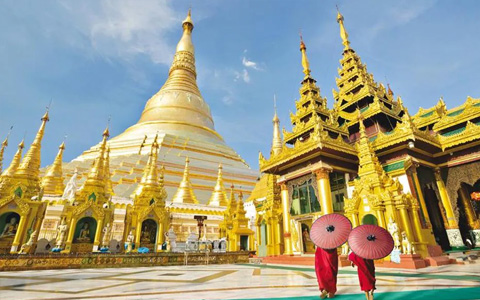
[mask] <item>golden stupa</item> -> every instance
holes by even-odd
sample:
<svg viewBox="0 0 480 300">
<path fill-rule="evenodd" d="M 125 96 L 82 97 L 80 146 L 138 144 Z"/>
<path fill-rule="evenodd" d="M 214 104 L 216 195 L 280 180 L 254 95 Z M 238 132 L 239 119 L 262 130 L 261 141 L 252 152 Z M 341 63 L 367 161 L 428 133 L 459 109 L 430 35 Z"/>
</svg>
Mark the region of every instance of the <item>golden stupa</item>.
<svg viewBox="0 0 480 300">
<path fill-rule="evenodd" d="M 182 24 L 183 34 L 177 46 L 168 78 L 162 88 L 148 100 L 139 121 L 107 142 L 110 149 L 110 158 L 114 195 L 118 197 L 127 197 L 132 194 L 141 178 L 147 160 L 150 147 L 157 133 L 159 146 L 158 165 L 165 166 L 165 187 L 168 194 L 167 203 L 171 202 L 182 179 L 186 156 L 190 159 L 190 178 L 193 191 L 199 202 L 206 205 L 216 184 L 218 165 L 222 163 L 224 170 L 224 180 L 227 185 L 233 184 L 248 195 L 252 190 L 259 173 L 251 169 L 241 157 L 230 147 L 226 144 L 221 135 L 216 132 L 209 106 L 200 93 L 196 80 L 195 52 L 192 39 L 193 24 L 190 11 Z M 70 163 L 64 165 L 64 172 L 68 179 L 77 167 L 79 174 L 79 185 L 84 178 L 92 161 L 99 150 L 99 143 L 86 151 Z"/>
</svg>

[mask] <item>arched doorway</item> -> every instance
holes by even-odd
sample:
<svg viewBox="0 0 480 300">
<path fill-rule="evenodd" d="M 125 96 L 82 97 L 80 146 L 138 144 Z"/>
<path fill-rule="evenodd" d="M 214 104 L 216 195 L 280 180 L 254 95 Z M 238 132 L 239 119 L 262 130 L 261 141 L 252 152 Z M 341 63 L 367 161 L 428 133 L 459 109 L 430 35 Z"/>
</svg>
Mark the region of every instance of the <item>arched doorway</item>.
<svg viewBox="0 0 480 300">
<path fill-rule="evenodd" d="M 445 223 L 444 216 L 440 209 L 441 206 L 438 199 L 434 189 L 431 185 L 428 184 L 424 187 L 423 192 L 429 217 L 432 224 L 432 228 L 435 238 L 437 244 L 441 246 L 442 250 L 446 251 L 451 249 L 445 227 Z"/>
<path fill-rule="evenodd" d="M 157 223 L 152 219 L 147 219 L 142 222 L 142 228 L 140 241 L 140 245 L 141 247 L 145 247 L 150 249 L 150 251 L 154 251 L 155 250 L 155 246 L 157 235 Z"/>
<path fill-rule="evenodd" d="M 313 242 L 311 241 L 310 236 L 310 232 L 311 220 L 307 220 L 309 221 L 303 221 L 299 224 L 301 224 L 302 236 L 302 247 L 303 253 L 315 253 L 315 246 Z"/>
<path fill-rule="evenodd" d="M 76 243 L 85 243 L 89 244 L 94 242 L 95 234 L 96 233 L 97 221 L 92 217 L 84 217 L 77 222 L 74 235 L 74 239 L 73 242 Z"/>
<path fill-rule="evenodd" d="M 370 214 L 366 214 L 362 219 L 362 225 L 378 225 L 378 223 L 377 219 L 374 215 Z"/>
</svg>

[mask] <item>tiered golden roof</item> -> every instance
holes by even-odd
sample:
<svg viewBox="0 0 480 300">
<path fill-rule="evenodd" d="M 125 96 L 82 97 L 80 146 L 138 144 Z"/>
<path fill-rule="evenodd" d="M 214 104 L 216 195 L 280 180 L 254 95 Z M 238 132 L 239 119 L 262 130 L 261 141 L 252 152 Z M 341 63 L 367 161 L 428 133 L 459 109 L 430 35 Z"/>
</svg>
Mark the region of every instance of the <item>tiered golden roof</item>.
<svg viewBox="0 0 480 300">
<path fill-rule="evenodd" d="M 189 159 L 187 156 L 185 162 L 185 167 L 184 171 L 183 178 L 172 201 L 174 203 L 183 203 L 198 204 L 198 200 L 197 200 L 192 188 L 189 177 Z"/>
<path fill-rule="evenodd" d="M 228 203 L 228 202 L 224 185 L 223 180 L 222 169 L 223 169 L 221 164 L 219 164 L 218 171 L 217 181 L 213 192 L 208 203 L 208 205 L 217 206 L 221 206 L 226 207 Z"/>
<path fill-rule="evenodd" d="M 63 153 L 65 149 L 65 142 L 61 142 L 63 143 L 59 146 L 59 150 L 55 158 L 53 163 L 47 170 L 45 175 L 42 180 L 42 187 L 44 191 L 44 194 L 49 195 L 61 196 L 65 188 L 64 179 L 62 169 L 62 163 Z"/>
</svg>

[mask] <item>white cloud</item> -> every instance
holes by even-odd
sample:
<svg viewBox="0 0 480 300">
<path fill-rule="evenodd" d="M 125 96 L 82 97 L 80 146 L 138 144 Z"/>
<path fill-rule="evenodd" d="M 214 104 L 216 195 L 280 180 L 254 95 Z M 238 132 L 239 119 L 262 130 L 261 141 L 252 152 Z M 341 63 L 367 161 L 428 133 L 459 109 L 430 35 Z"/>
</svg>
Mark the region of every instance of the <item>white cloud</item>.
<svg viewBox="0 0 480 300">
<path fill-rule="evenodd" d="M 249 83 L 250 81 L 250 77 L 248 71 L 245 69 L 244 68 L 241 72 L 235 71 L 234 70 L 234 74 L 235 76 L 234 81 L 242 80 L 246 83 Z"/>
<path fill-rule="evenodd" d="M 261 69 L 256 62 L 249 60 L 244 56 L 242 59 L 242 62 L 243 66 L 248 67 L 246 68 L 251 68 L 255 70 L 261 70 Z"/>
<path fill-rule="evenodd" d="M 166 34 L 174 28 L 179 25 L 180 20 L 175 16 L 179 15 L 172 8 L 168 0 L 143 1 L 127 0 L 121 2 L 110 0 L 102 0 L 96 3 L 85 4 L 81 2 L 61 2 L 62 6 L 69 12 L 75 25 L 89 40 L 95 51 L 106 58 L 117 58 L 129 60 L 138 55 L 146 55 L 155 63 L 170 64 L 173 56 L 174 45 L 166 39 Z"/>
</svg>

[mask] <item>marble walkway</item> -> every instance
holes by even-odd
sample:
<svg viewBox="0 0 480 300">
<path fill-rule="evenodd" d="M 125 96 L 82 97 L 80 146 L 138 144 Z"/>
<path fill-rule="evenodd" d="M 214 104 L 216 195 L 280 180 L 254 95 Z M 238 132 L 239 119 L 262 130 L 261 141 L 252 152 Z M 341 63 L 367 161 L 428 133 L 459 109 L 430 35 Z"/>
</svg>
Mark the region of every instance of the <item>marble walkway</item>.
<svg viewBox="0 0 480 300">
<path fill-rule="evenodd" d="M 235 265 L 183 266 L 110 269 L 78 269 L 10 272 L 0 272 L 0 299 L 117 299 L 246 299 L 286 299 L 304 300 L 319 299 L 315 275 L 312 267 L 243 264 Z M 454 265 L 416 270 L 377 269 L 377 291 L 374 299 L 394 300 L 401 299 L 415 300 L 419 299 L 454 300 L 480 299 L 480 263 L 470 265 Z M 338 294 L 335 298 L 340 300 L 366 299 L 359 289 L 356 271 L 349 267 L 340 269 L 338 280 Z"/>
</svg>

